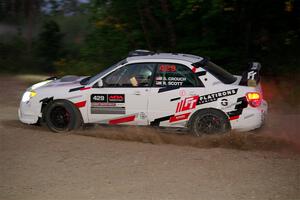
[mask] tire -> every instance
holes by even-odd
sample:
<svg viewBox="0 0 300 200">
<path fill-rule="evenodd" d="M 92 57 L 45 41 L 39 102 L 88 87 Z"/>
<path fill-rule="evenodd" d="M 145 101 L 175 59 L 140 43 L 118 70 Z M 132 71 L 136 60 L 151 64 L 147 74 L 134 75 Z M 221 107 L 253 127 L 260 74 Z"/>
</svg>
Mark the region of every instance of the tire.
<svg viewBox="0 0 300 200">
<path fill-rule="evenodd" d="M 67 132 L 69 131 L 78 129 L 82 124 L 82 117 L 80 112 L 78 109 L 72 102 L 64 100 L 57 100 L 48 104 L 46 108 L 44 114 L 43 112 L 44 119 L 49 129 L 54 132 Z"/>
<path fill-rule="evenodd" d="M 216 109 L 204 109 L 196 112 L 191 118 L 189 124 L 189 128 L 192 134 L 196 136 L 200 136 L 204 134 L 209 134 L 207 135 L 214 134 L 222 134 L 227 132 L 231 129 L 229 120 L 226 114 Z"/>
</svg>

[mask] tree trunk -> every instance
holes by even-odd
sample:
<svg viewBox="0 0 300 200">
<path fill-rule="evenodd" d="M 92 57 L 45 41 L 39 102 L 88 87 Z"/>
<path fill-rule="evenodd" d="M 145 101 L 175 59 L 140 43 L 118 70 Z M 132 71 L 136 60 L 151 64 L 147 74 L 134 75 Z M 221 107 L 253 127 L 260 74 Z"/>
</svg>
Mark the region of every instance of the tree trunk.
<svg viewBox="0 0 300 200">
<path fill-rule="evenodd" d="M 149 33 L 146 26 L 145 20 L 143 14 L 143 10 L 138 2 L 138 9 L 140 20 L 140 24 L 141 24 L 144 35 L 145 41 L 146 39 L 147 48 L 151 50 L 152 50 L 152 46 L 149 38 Z"/>
<path fill-rule="evenodd" d="M 143 9 L 141 10 L 143 15 L 146 17 L 151 25 L 149 26 L 151 26 L 153 31 L 154 31 L 159 35 L 161 35 L 161 28 L 162 28 L 158 21 L 155 18 L 151 12 L 149 2 L 150 1 L 147 0 L 143 1 Z"/>
<path fill-rule="evenodd" d="M 33 19 L 34 11 L 33 0 L 27 0 L 26 3 L 28 5 L 24 6 L 26 7 L 27 23 L 27 32 L 26 36 L 27 40 L 27 50 L 30 54 L 32 47 L 32 43 L 33 27 Z"/>
<path fill-rule="evenodd" d="M 163 12 L 165 16 L 165 22 L 167 29 L 169 37 L 170 46 L 173 48 L 177 47 L 176 46 L 176 35 L 174 25 L 172 21 L 171 20 L 170 15 L 169 4 L 168 0 L 160 0 L 161 4 L 161 7 Z"/>
</svg>

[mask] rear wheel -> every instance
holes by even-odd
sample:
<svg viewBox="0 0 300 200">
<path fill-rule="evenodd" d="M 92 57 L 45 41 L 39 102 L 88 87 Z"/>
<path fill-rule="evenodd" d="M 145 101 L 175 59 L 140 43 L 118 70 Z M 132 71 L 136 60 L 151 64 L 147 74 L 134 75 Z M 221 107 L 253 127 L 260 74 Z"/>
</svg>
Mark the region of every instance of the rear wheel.
<svg viewBox="0 0 300 200">
<path fill-rule="evenodd" d="M 80 111 L 74 105 L 74 104 L 68 101 L 62 100 L 58 100 L 52 102 L 48 105 L 47 106 L 44 113 L 44 118 L 47 125 L 49 129 L 55 132 L 65 132 L 77 129 L 82 125 L 82 120 Z"/>
<path fill-rule="evenodd" d="M 189 128 L 193 135 L 198 136 L 200 136 L 204 134 L 220 134 L 228 132 L 230 129 L 230 124 L 227 116 L 222 112 L 218 110 L 214 109 L 203 109 L 205 110 L 200 110 L 194 114 L 190 120 L 189 124 Z"/>
</svg>

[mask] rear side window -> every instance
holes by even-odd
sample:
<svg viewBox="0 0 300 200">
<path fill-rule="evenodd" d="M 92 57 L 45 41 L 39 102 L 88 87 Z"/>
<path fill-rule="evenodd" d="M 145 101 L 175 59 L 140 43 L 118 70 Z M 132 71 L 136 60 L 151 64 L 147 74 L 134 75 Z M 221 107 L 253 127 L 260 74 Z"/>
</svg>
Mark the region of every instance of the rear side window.
<svg viewBox="0 0 300 200">
<path fill-rule="evenodd" d="M 154 82 L 154 86 L 159 87 L 204 87 L 202 83 L 198 78 L 192 71 L 191 69 L 183 65 L 170 63 L 158 63 L 157 68 L 156 74 Z"/>
<path fill-rule="evenodd" d="M 208 61 L 206 65 L 200 66 L 204 69 L 209 72 L 218 79 L 222 82 L 226 84 L 231 84 L 233 83 L 238 79 L 230 73 L 228 72 L 224 69 L 217 65 L 212 62 Z"/>
</svg>

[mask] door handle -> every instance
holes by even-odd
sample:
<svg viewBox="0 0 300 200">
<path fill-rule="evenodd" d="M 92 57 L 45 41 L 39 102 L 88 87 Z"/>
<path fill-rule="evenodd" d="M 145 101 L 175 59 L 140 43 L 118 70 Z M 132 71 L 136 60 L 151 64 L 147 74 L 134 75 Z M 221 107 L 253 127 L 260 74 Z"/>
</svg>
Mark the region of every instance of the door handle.
<svg viewBox="0 0 300 200">
<path fill-rule="evenodd" d="M 134 95 L 141 95 L 141 92 L 140 91 L 136 91 L 135 90 Z"/>
</svg>

